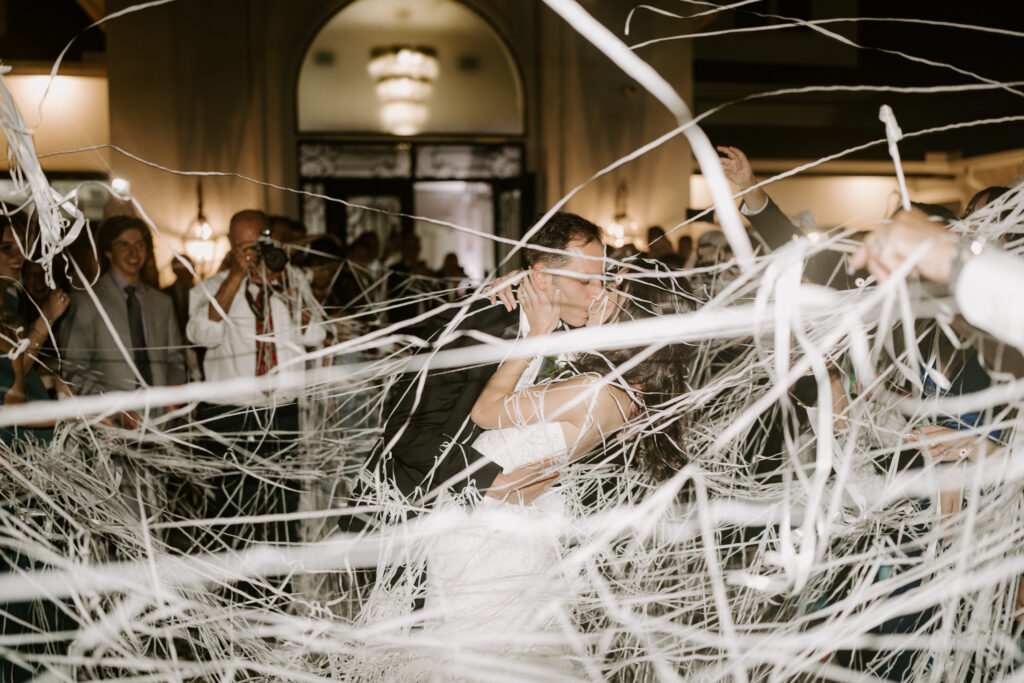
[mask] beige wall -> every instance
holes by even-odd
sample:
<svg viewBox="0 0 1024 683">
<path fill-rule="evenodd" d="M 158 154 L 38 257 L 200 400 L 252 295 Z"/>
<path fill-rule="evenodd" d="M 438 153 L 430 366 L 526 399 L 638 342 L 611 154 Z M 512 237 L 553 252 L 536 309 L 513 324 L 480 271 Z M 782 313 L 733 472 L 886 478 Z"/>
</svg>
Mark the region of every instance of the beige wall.
<svg viewBox="0 0 1024 683">
<path fill-rule="evenodd" d="M 898 184 L 890 161 L 851 161 L 827 162 L 810 171 L 772 182 L 764 188 L 784 212 L 791 216 L 808 211 L 819 229 L 846 226 L 855 229 L 872 229 L 883 219 L 897 209 L 901 201 Z M 924 161 L 902 162 L 910 201 L 944 205 L 958 215 L 977 191 L 992 185 L 1012 185 L 1024 176 L 1024 149 L 1014 149 L 994 154 L 967 158 L 951 158 L 939 155 Z M 752 159 L 758 179 L 770 178 L 806 164 L 812 160 Z M 696 174 L 690 180 L 690 202 L 693 209 L 704 209 L 713 203 L 703 176 Z M 695 223 L 678 229 L 678 234 L 698 235 L 711 225 Z"/>
<path fill-rule="evenodd" d="M 894 177 L 849 175 L 845 176 L 799 176 L 775 182 L 765 188 L 783 211 L 790 216 L 803 212 L 810 212 L 816 226 L 822 228 L 829 228 L 842 225 L 862 229 L 872 226 L 891 212 L 899 201 L 899 190 Z M 702 208 L 712 205 L 712 201 L 704 177 L 695 174 L 691 180 L 691 200 L 694 206 Z M 912 194 L 911 200 L 919 199 Z"/>
<path fill-rule="evenodd" d="M 181 2 L 129 14 L 109 24 L 107 38 L 112 143 L 153 164 L 175 170 L 232 172 L 256 178 L 272 180 L 266 157 L 269 135 L 266 125 L 266 76 L 259 43 L 249 28 L 254 20 L 246 2 L 218 2 L 224 12 L 210 12 L 207 3 Z M 196 178 L 173 174 L 117 154 L 111 161 L 116 174 L 130 180 L 134 195 L 166 239 L 156 243 L 178 247 L 178 239 L 196 213 Z M 259 186 L 234 177 L 204 179 L 205 212 L 215 227 L 223 231 L 232 212 L 242 207 L 270 205 L 268 194 Z M 128 1 L 108 4 L 108 11 L 116 11 Z M 161 263 L 168 257 L 158 252 Z"/>
<path fill-rule="evenodd" d="M 548 204 L 553 203 L 603 168 L 676 127 L 672 115 L 554 13 L 546 9 L 542 13 L 541 38 L 546 50 L 543 59 L 542 102 L 542 134 L 546 155 L 544 188 Z M 616 187 L 625 179 L 629 188 L 628 213 L 643 233 L 652 224 L 673 225 L 684 220 L 689 201 L 689 177 L 695 163 L 685 139 L 681 136 L 590 184 L 569 202 L 567 208 L 607 226 L 614 216 Z M 692 103 L 692 47 L 687 41 L 674 41 L 639 52 L 678 90 L 685 100 Z M 622 3 L 589 3 L 586 8 L 619 36 L 631 4 Z M 650 30 L 639 21 L 627 42 L 639 42 Z"/>
<path fill-rule="evenodd" d="M 32 133 L 33 141 L 43 169 L 47 171 L 84 171 L 105 173 L 108 169 L 109 152 L 105 149 L 47 156 L 53 153 L 109 144 L 110 138 L 107 78 L 100 76 L 58 76 L 51 82 L 48 74 L 23 75 L 25 70 L 17 67 L 4 77 L 4 81 Z M 8 146 L 5 137 L 0 137 L 0 163 L 6 169 Z M 49 83 L 49 90 L 44 101 L 43 96 Z"/>
<path fill-rule="evenodd" d="M 273 0 L 221 0 L 214 9 L 206 3 L 180 2 L 130 14 L 111 23 L 108 29 L 108 64 L 112 142 L 151 162 L 178 170 L 234 173 L 281 186 L 296 187 L 295 82 L 305 48 L 321 26 L 343 3 L 337 1 L 284 3 Z M 116 172 L 132 180 L 133 190 L 159 226 L 174 234 L 184 230 L 195 211 L 195 180 L 174 176 L 124 158 L 112 161 Z M 254 206 L 273 212 L 299 213 L 295 194 L 262 186 L 237 177 L 204 180 L 206 212 L 214 226 L 222 229 L 233 210 Z M 107 8 L 110 12 L 129 4 L 129 0 L 116 0 Z"/>
<path fill-rule="evenodd" d="M 127 15 L 109 24 L 107 33 L 111 142 L 150 162 L 178 170 L 231 172 L 287 187 L 296 187 L 295 83 L 306 47 L 323 25 L 345 3 L 338 1 L 219 0 L 215 5 L 199 2 L 178 2 Z M 525 141 L 528 169 L 538 174 L 538 207 L 545 208 L 602 167 L 674 127 L 670 115 L 540 2 L 521 0 L 465 0 L 505 38 L 522 72 L 527 108 Z M 567 207 L 605 224 L 612 218 L 615 185 L 627 178 L 631 189 L 629 210 L 641 224 L 678 222 L 685 214 L 692 163 L 686 142 L 674 141 L 582 191 Z M 133 192 L 172 245 L 195 213 L 195 179 L 177 176 L 114 154 L 111 161 L 115 174 L 130 179 Z M 206 212 L 215 228 L 223 231 L 232 212 L 249 206 L 298 215 L 296 195 L 231 177 L 204 180 Z M 645 54 L 689 100 L 692 88 L 690 47 L 680 41 Z M 612 4 L 610 13 L 598 17 L 619 33 L 630 5 L 610 2 L 587 5 L 593 11 Z M 108 12 L 133 4 L 130 0 L 110 0 Z"/>
</svg>

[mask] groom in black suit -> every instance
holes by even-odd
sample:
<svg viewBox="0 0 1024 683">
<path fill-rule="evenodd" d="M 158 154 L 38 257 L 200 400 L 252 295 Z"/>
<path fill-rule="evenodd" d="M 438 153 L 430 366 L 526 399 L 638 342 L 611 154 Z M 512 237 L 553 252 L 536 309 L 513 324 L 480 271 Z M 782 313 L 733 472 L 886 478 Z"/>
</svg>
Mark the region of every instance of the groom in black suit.
<svg viewBox="0 0 1024 683">
<path fill-rule="evenodd" d="M 429 370 L 425 376 L 410 372 L 399 381 L 389 397 L 383 438 L 370 458 L 376 476 L 394 486 L 413 505 L 427 504 L 441 486 L 457 494 L 471 484 L 476 490 L 501 497 L 522 481 L 515 473 L 502 474 L 499 466 L 485 459 L 472 445 L 481 430 L 468 418 L 473 405 L 497 366 L 489 364 L 450 369 Z M 582 326 L 587 320 L 591 303 L 603 292 L 604 250 L 598 226 L 572 213 L 556 213 L 529 241 L 523 255 L 528 274 L 542 291 L 560 289 L 561 320 L 568 326 Z M 456 330 L 476 330 L 497 337 L 512 339 L 522 335 L 520 310 L 484 300 L 473 304 Z M 435 340 L 458 313 L 457 309 L 433 317 L 425 330 L 426 339 Z M 343 530 L 354 531 L 361 529 L 369 519 L 358 515 L 343 516 L 338 524 Z M 460 336 L 443 346 L 445 350 L 480 343 L 470 337 Z M 431 346 L 421 353 L 428 353 L 442 347 Z M 353 498 L 367 498 L 357 490 Z"/>
</svg>

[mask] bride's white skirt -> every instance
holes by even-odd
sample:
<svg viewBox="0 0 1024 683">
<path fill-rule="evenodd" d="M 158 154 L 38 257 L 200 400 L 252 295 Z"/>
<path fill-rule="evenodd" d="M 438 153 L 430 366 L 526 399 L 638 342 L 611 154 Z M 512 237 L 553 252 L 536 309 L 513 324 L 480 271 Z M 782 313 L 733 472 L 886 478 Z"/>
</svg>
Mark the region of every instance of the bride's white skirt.
<svg viewBox="0 0 1024 683">
<path fill-rule="evenodd" d="M 582 648 L 567 610 L 573 586 L 560 564 L 565 517 L 560 493 L 555 489 L 539 497 L 532 506 L 518 506 L 487 498 L 473 510 L 445 504 L 443 513 L 456 528 L 433 538 L 427 550 L 427 589 L 424 613 L 424 636 L 437 635 L 436 660 L 439 670 L 436 680 L 561 680 L 579 678 L 574 662 L 573 648 Z"/>
<path fill-rule="evenodd" d="M 560 487 L 553 487 L 537 498 L 532 505 L 522 506 L 487 498 L 468 508 L 442 495 L 431 513 L 396 531 L 409 530 L 411 543 L 397 543 L 397 555 L 384 550 L 376 584 L 360 618 L 367 628 L 369 650 L 377 653 L 378 674 L 385 680 L 420 681 L 532 681 L 579 680 L 583 678 L 576 663 L 585 657 L 587 647 L 573 625 L 570 608 L 574 601 L 574 582 L 561 561 L 568 520 Z M 549 457 L 564 457 L 568 451 L 560 423 L 539 423 L 483 432 L 473 446 L 507 471 Z M 412 599 L 424 570 L 426 577 L 423 611 L 412 613 Z"/>
</svg>

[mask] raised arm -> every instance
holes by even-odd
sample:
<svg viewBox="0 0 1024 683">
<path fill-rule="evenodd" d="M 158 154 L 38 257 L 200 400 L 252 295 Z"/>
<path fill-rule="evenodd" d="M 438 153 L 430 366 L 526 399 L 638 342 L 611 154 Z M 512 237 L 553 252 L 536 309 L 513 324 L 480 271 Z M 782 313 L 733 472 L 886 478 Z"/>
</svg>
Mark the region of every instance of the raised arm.
<svg viewBox="0 0 1024 683">
<path fill-rule="evenodd" d="M 485 429 L 492 429 L 550 421 L 569 423 L 582 430 L 592 425 L 603 430 L 615 429 L 625 421 L 627 411 L 623 410 L 621 392 L 601 383 L 599 379 L 589 376 L 579 376 L 558 382 L 516 390 L 516 386 L 530 359 L 510 359 L 502 364 L 488 381 L 473 407 L 471 417 L 475 424 Z M 558 323 L 560 292 L 556 290 L 550 294 L 536 287 L 528 277 L 520 287 L 518 298 L 530 326 L 529 337 L 543 336 L 553 331 Z"/>
<path fill-rule="evenodd" d="M 494 429 L 537 421 L 521 422 L 517 421 L 518 409 L 510 413 L 510 398 L 517 396 L 515 388 L 531 359 L 510 359 L 501 364 L 489 380 L 472 408 L 471 417 L 474 423 L 485 429 Z M 526 337 L 537 337 L 547 335 L 556 328 L 559 318 L 560 291 L 556 290 L 550 295 L 535 286 L 528 276 L 520 286 L 518 297 L 531 329 Z"/>
<path fill-rule="evenodd" d="M 1010 303 L 1024 293 L 1024 260 L 971 236 L 960 237 L 950 232 L 942 225 L 934 222 L 917 208 L 897 213 L 890 223 L 880 226 L 868 236 L 850 261 L 851 269 L 865 267 L 880 281 L 886 280 L 892 272 L 920 249 L 928 249 L 919 258 L 913 272 L 927 279 L 948 285 L 967 321 L 1024 351 L 1024 308 Z"/>
<path fill-rule="evenodd" d="M 59 289 L 51 291 L 43 302 L 40 308 L 41 315 L 35 320 L 28 333 L 29 342 L 25 352 L 13 361 L 16 365 L 20 363 L 20 371 L 26 375 L 34 363 L 38 361 L 37 355 L 39 351 L 52 334 L 53 326 L 69 307 L 71 297 L 65 292 Z"/>
<path fill-rule="evenodd" d="M 228 311 L 238 291 L 242 287 L 245 277 L 256 257 L 252 249 L 236 248 L 229 251 L 228 258 L 230 265 L 228 274 L 221 284 L 214 296 L 220 310 L 211 301 L 207 306 L 207 319 L 212 322 L 219 322 L 223 319 L 219 310 Z"/>
<path fill-rule="evenodd" d="M 189 317 L 186 328 L 186 337 L 192 343 L 200 347 L 213 348 L 219 346 L 223 341 L 226 335 L 225 326 L 230 324 L 222 319 L 214 320 L 209 319 L 210 297 L 216 298 L 210 280 L 204 280 L 193 286 L 189 293 Z M 230 311 L 230 301 L 224 311 Z"/>
<path fill-rule="evenodd" d="M 764 191 L 759 188 L 745 192 L 741 212 L 746 216 L 754 230 L 758 233 L 771 250 L 777 249 L 791 240 L 793 236 L 802 234 L 801 230 L 791 221 Z M 751 164 L 743 152 L 737 148 L 720 146 L 718 150 L 725 155 L 721 162 L 727 177 L 739 190 L 745 191 L 756 183 Z"/>
<path fill-rule="evenodd" d="M 747 191 L 751 187 L 757 183 L 749 160 L 739 148 L 727 146 L 717 146 L 717 150 L 724 155 L 720 160 L 725 175 L 739 190 L 745 192 L 743 199 L 749 211 L 756 213 L 762 210 L 768 202 L 768 197 L 764 191 L 759 188 Z"/>
</svg>

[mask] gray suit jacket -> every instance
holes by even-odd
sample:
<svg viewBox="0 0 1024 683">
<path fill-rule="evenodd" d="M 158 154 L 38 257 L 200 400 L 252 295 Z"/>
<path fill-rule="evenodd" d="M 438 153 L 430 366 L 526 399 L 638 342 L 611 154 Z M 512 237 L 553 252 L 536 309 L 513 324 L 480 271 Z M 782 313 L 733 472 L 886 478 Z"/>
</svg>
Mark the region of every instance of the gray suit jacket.
<svg viewBox="0 0 1024 683">
<path fill-rule="evenodd" d="M 73 292 L 70 306 L 60 327 L 59 340 L 62 353 L 62 373 L 74 391 L 80 394 L 95 394 L 109 391 L 132 390 L 138 387 L 136 376 L 116 344 L 110 330 L 86 291 Z M 185 354 L 171 299 L 157 290 L 140 283 L 148 348 L 154 386 L 183 383 L 186 379 Z M 125 298 L 108 272 L 99 278 L 92 289 L 107 314 L 118 336 L 130 355 L 133 350 Z"/>
</svg>

